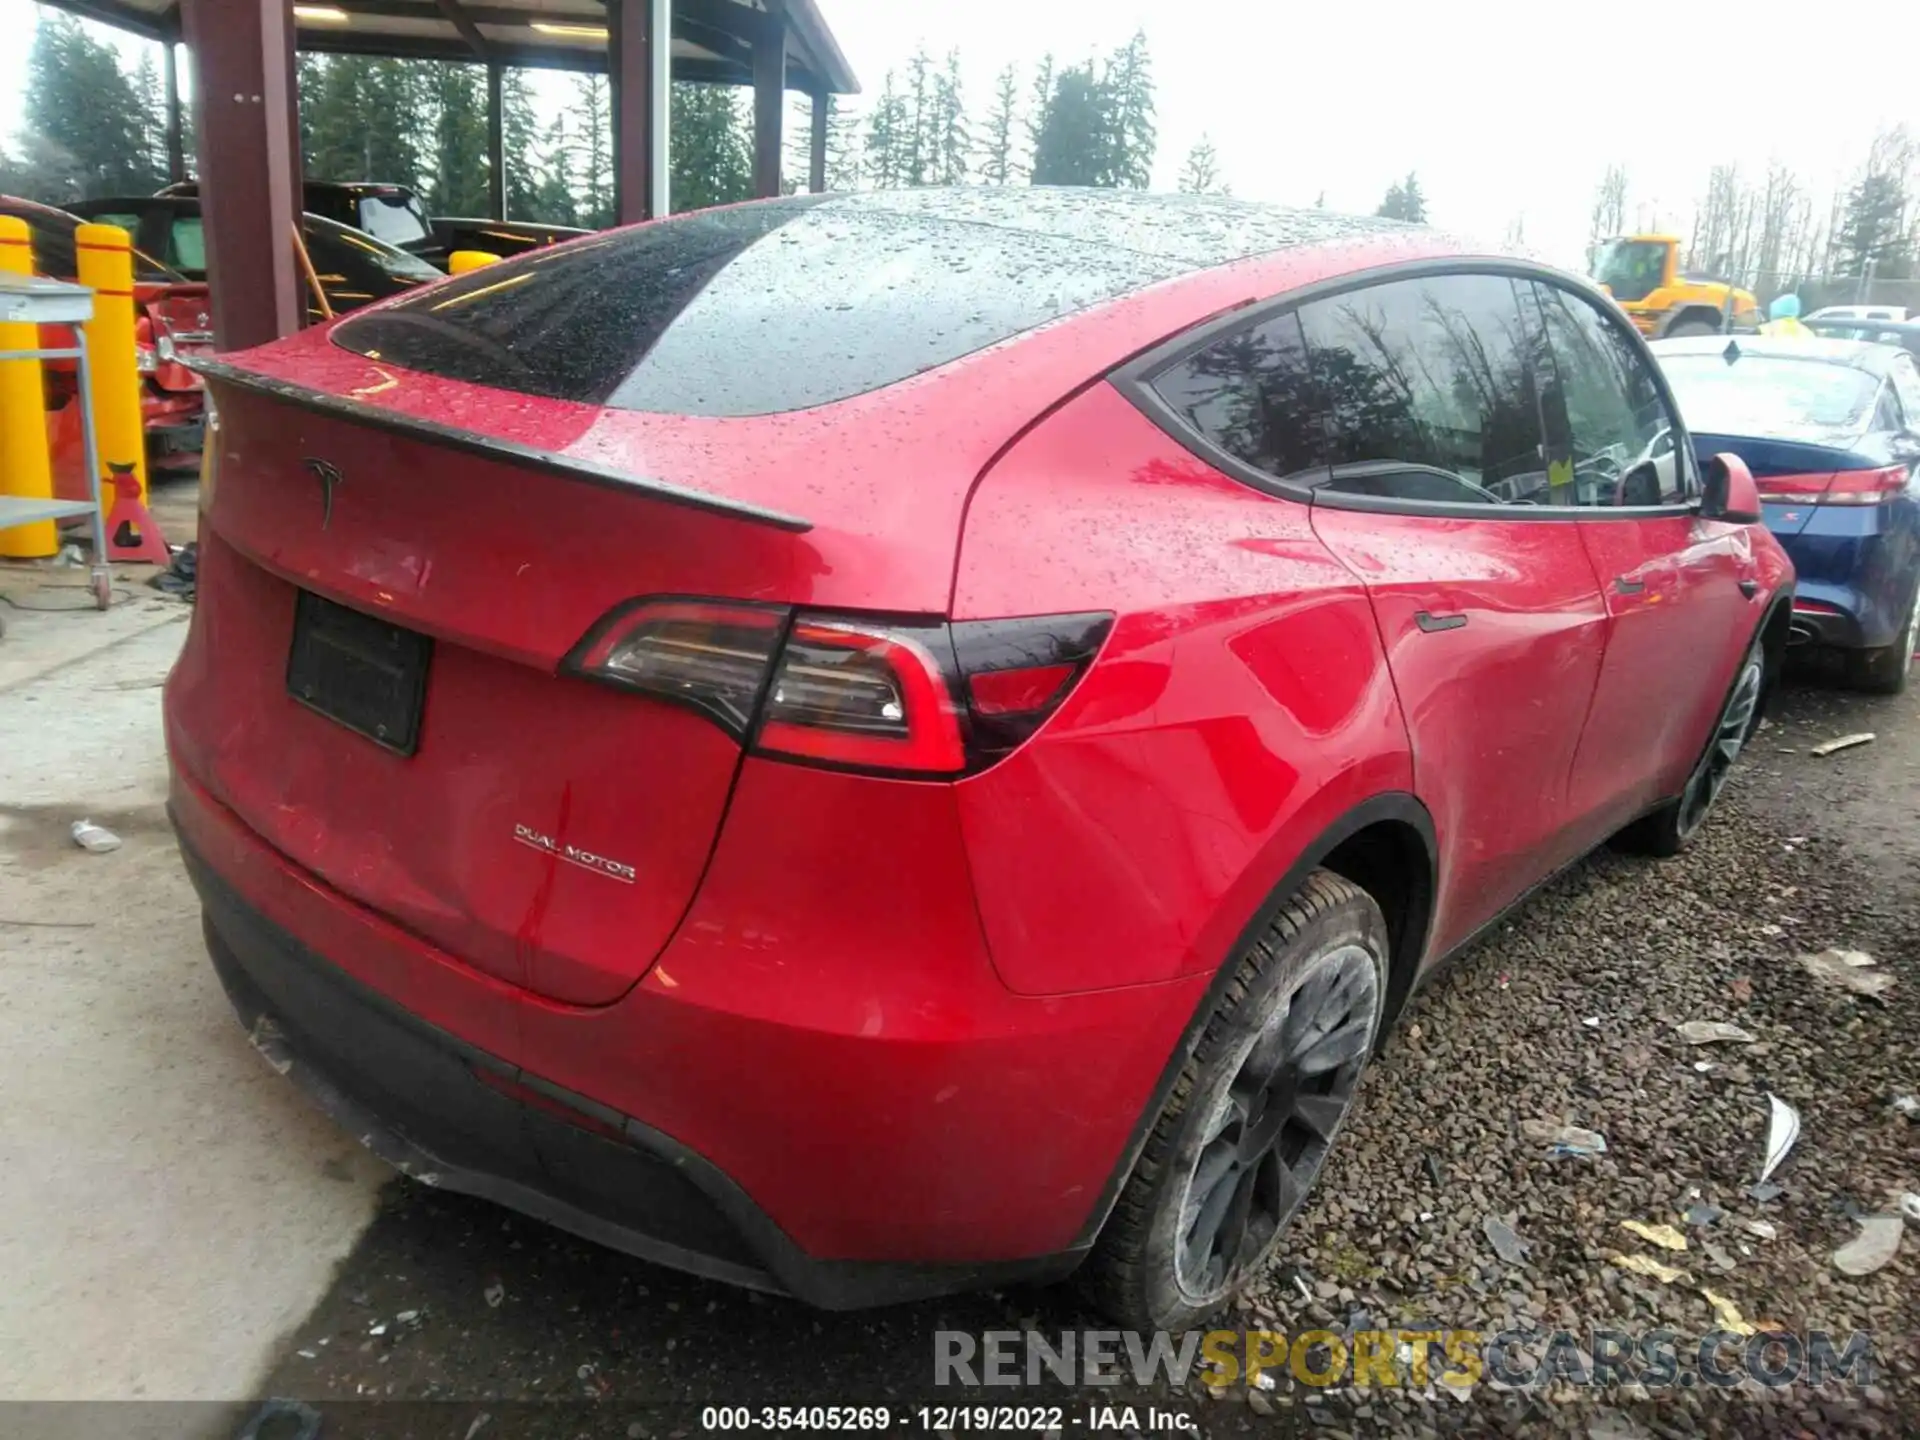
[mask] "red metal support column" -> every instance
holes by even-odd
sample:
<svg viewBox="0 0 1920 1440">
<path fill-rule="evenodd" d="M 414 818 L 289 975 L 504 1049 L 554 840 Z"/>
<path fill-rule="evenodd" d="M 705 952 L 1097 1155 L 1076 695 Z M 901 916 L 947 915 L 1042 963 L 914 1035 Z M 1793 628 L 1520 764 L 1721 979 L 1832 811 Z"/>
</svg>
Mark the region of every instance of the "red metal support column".
<svg viewBox="0 0 1920 1440">
<path fill-rule="evenodd" d="M 827 189 L 826 170 L 828 129 L 831 103 L 830 95 L 825 90 L 815 90 L 811 97 L 811 123 L 808 189 L 814 194 L 822 193 Z"/>
<path fill-rule="evenodd" d="M 194 68 L 193 98 L 205 234 L 217 349 L 230 350 L 262 343 L 296 331 L 301 317 L 299 282 L 292 240 L 295 221 L 294 195 L 298 184 L 297 120 L 292 84 L 292 14 L 286 0 L 181 0 L 185 29 Z"/>
<path fill-rule="evenodd" d="M 181 100 L 178 79 L 177 42 L 167 41 L 163 46 L 164 97 L 165 101 L 165 132 L 168 161 L 168 173 L 170 181 L 181 181 L 187 178 L 185 163 Z"/>
<path fill-rule="evenodd" d="M 609 0 L 609 69 L 612 97 L 613 148 L 616 192 L 616 223 L 625 224 L 652 218 L 652 176 L 654 111 L 652 49 L 653 6 L 646 0 Z"/>
<path fill-rule="evenodd" d="M 784 107 L 786 26 L 783 17 L 768 16 L 753 41 L 754 133 L 754 196 L 761 198 L 777 196 L 781 193 L 782 123 Z"/>
</svg>

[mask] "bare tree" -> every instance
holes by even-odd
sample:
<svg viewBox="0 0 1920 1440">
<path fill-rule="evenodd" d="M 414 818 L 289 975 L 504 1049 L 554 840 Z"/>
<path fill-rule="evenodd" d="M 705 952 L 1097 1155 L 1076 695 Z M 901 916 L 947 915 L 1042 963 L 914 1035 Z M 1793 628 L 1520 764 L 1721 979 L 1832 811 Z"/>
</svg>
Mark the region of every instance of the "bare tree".
<svg viewBox="0 0 1920 1440">
<path fill-rule="evenodd" d="M 1628 181 L 1625 166 L 1609 165 L 1597 189 L 1590 219 L 1589 248 L 1604 239 L 1622 234 L 1626 227 Z"/>
</svg>

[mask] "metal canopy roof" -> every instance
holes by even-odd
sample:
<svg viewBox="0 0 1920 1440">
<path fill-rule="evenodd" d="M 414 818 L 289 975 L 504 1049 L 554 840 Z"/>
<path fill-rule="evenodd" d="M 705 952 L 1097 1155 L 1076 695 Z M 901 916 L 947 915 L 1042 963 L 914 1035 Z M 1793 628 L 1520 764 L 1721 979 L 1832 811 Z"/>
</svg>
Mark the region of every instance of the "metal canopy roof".
<svg viewBox="0 0 1920 1440">
<path fill-rule="evenodd" d="M 459 61 L 490 60 L 509 65 L 600 72 L 607 70 L 607 0 L 310 0 L 297 0 L 293 5 L 299 50 Z M 752 84 L 752 44 L 783 13 L 787 29 L 787 87 L 814 93 L 856 94 L 859 84 L 813 0 L 672 0 L 672 62 L 675 79 Z M 110 24 L 164 43 L 182 41 L 179 0 L 42 0 L 57 9 Z"/>
</svg>

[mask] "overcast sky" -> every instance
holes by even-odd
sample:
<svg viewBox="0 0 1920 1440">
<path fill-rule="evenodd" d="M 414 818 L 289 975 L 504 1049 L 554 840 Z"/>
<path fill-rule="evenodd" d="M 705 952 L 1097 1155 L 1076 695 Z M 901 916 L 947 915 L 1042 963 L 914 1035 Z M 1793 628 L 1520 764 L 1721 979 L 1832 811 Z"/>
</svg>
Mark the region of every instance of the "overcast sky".
<svg viewBox="0 0 1920 1440">
<path fill-rule="evenodd" d="M 1310 206 L 1323 191 L 1329 208 L 1371 212 L 1392 180 L 1417 170 L 1435 223 L 1499 240 L 1519 218 L 1528 244 L 1563 263 L 1580 264 L 1595 184 L 1609 162 L 1626 165 L 1631 183 L 1630 222 L 1685 230 L 1711 164 L 1736 161 L 1753 173 L 1784 161 L 1824 198 L 1857 168 L 1876 129 L 1902 121 L 1920 128 L 1920 6 L 1909 0 L 1873 0 L 1828 12 L 1805 6 L 1786 37 L 1755 32 L 1766 12 L 1733 0 L 1677 0 L 1556 7 L 1506 0 L 1292 5 L 1263 0 L 817 0 L 870 98 L 922 41 L 935 56 L 959 48 L 976 127 L 984 116 L 994 75 L 1012 61 L 1026 82 L 1044 52 L 1067 64 L 1105 53 L 1140 27 L 1148 34 L 1157 93 L 1160 142 L 1155 184 L 1171 188 L 1186 150 L 1203 131 L 1214 139 L 1226 180 L 1244 197 Z M 0 116 L 12 131 L 22 89 L 32 0 L 0 0 L 0 34 L 21 39 L 0 53 Z M 1829 87 L 1791 70 L 1845 69 L 1846 83 Z M 1811 45 L 1829 14 L 1831 41 Z"/>
</svg>

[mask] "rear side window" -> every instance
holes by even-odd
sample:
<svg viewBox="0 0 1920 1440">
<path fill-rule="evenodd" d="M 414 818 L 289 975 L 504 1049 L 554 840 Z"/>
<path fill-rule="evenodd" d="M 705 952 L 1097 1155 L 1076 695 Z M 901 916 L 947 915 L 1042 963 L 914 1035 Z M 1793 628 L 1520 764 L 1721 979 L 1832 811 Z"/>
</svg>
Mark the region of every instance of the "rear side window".
<svg viewBox="0 0 1920 1440">
<path fill-rule="evenodd" d="M 1889 378 L 1899 399 L 1906 427 L 1910 430 L 1920 432 L 1920 371 L 1910 359 L 1903 358 L 1895 361 L 1890 367 Z"/>
<path fill-rule="evenodd" d="M 204 274 L 207 268 L 202 217 L 181 215 L 173 219 L 171 229 L 171 261 L 180 271 Z"/>
<path fill-rule="evenodd" d="M 407 368 L 525 393 L 624 409 L 710 416 L 745 416 L 803 409 L 879 389 L 1078 310 L 1195 268 L 1198 259 L 944 213 L 931 201 L 799 196 L 754 205 L 700 212 L 639 228 L 610 232 L 502 262 L 339 325 L 333 339 L 347 349 Z"/>
<path fill-rule="evenodd" d="M 1163 370 L 1152 382 L 1154 390 L 1181 418 L 1220 449 L 1262 472 L 1283 479 L 1326 464 L 1326 409 L 1313 380 L 1299 315 L 1290 311 L 1228 336 Z"/>
</svg>

